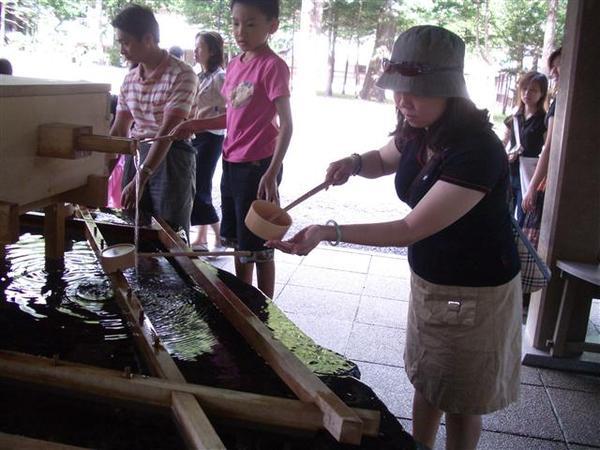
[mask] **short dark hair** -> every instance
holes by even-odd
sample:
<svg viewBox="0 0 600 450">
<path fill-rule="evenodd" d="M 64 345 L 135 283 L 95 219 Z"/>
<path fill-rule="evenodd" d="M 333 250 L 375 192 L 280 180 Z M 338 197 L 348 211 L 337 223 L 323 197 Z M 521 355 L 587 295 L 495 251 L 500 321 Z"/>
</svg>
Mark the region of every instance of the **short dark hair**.
<svg viewBox="0 0 600 450">
<path fill-rule="evenodd" d="M 147 34 L 151 34 L 157 44 L 159 41 L 159 26 L 151 9 L 147 7 L 135 4 L 131 4 L 119 12 L 114 18 L 111 23 L 113 27 L 130 34 L 140 41 Z"/>
<path fill-rule="evenodd" d="M 212 31 L 202 32 L 197 33 L 196 38 L 204 41 L 208 47 L 210 54 L 207 63 L 207 72 L 213 72 L 224 65 L 224 43 L 223 39 L 219 33 Z"/>
<path fill-rule="evenodd" d="M 548 58 L 548 68 L 551 69 L 553 68 L 553 64 L 555 59 L 560 56 L 561 56 L 562 50 L 562 45 L 552 52 Z"/>
<path fill-rule="evenodd" d="M 491 129 L 492 125 L 489 121 L 489 112 L 485 109 L 478 109 L 470 99 L 459 97 L 452 97 L 448 99 L 446 108 L 441 117 L 426 130 L 418 128 L 411 127 L 398 110 L 398 122 L 396 130 L 392 134 L 396 136 L 397 140 L 402 146 L 408 141 L 419 136 L 423 137 L 426 145 L 430 147 L 434 152 L 440 152 L 449 146 L 459 141 L 466 135 L 472 132 L 480 132 L 487 129 Z"/>
<path fill-rule="evenodd" d="M 4 58 L 0 58 L 0 74 L 8 75 L 12 75 L 13 71 L 12 66 L 9 60 Z"/>
<path fill-rule="evenodd" d="M 184 52 L 182 48 L 178 46 L 171 46 L 168 51 L 169 54 L 177 58 L 182 59 L 184 55 Z"/>
<path fill-rule="evenodd" d="M 231 0 L 230 5 L 231 10 L 236 3 L 255 7 L 265 15 L 268 20 L 275 19 L 279 19 L 280 8 L 280 4 L 279 0 Z"/>
</svg>

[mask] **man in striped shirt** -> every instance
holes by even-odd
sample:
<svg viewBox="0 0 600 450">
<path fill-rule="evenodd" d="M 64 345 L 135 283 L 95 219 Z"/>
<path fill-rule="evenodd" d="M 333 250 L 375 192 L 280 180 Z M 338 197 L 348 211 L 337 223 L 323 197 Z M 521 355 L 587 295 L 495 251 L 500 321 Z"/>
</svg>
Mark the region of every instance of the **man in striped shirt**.
<svg viewBox="0 0 600 450">
<path fill-rule="evenodd" d="M 131 5 L 122 10 L 112 21 L 123 56 L 136 67 L 127 74 L 122 85 L 117 106 L 116 118 L 111 130 L 112 136 L 129 136 L 140 139 L 166 135 L 177 125 L 191 115 L 197 87 L 197 77 L 190 66 L 159 47 L 159 29 L 157 21 L 149 8 L 136 5 Z M 140 145 L 140 211 L 165 219 L 175 230 L 184 229 L 188 235 L 195 187 L 195 151 L 189 142 L 162 140 Z M 121 202 L 124 208 L 133 208 L 135 204 L 135 169 L 132 156 L 128 156 L 124 168 Z"/>
</svg>

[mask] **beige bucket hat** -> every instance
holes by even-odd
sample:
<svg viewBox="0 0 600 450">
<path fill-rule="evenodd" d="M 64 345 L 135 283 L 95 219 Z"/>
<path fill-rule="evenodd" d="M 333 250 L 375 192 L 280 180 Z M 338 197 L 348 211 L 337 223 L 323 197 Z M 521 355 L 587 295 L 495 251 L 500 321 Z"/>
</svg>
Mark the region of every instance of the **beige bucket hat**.
<svg viewBox="0 0 600 450">
<path fill-rule="evenodd" d="M 460 97 L 469 98 L 463 73 L 465 49 L 465 44 L 459 36 L 450 31 L 440 27 L 428 25 L 413 27 L 402 33 L 394 43 L 391 60 L 383 59 L 382 64 L 384 71 L 376 84 L 379 88 L 408 93 L 420 96 L 437 97 Z"/>
</svg>

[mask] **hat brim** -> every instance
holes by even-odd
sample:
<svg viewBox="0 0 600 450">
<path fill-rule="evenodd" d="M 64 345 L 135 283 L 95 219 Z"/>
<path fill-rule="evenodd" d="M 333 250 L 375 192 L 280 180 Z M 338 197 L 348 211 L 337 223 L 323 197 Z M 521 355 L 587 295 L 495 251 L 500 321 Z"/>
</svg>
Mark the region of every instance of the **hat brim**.
<svg viewBox="0 0 600 450">
<path fill-rule="evenodd" d="M 413 76 L 404 76 L 398 73 L 383 73 L 377 81 L 376 84 L 379 88 L 408 93 L 419 96 L 434 97 L 458 97 L 469 98 L 464 77 L 462 72 L 454 71 L 438 72 Z"/>
</svg>

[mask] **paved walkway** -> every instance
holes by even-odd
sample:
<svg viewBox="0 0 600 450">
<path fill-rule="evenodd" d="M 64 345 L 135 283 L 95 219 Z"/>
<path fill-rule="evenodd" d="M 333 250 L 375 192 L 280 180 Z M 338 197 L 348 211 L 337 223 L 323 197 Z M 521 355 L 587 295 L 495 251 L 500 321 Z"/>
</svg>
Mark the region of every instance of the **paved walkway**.
<svg viewBox="0 0 600 450">
<path fill-rule="evenodd" d="M 409 290 L 409 271 L 407 261 L 403 257 L 341 249 L 323 245 L 304 258 L 276 252 L 277 276 L 275 302 L 300 328 L 320 345 L 333 350 L 356 362 L 362 374 L 362 381 L 372 388 L 407 429 L 411 431 L 411 406 L 413 391 L 403 368 L 403 355 Z M 577 450 L 600 448 L 600 378 L 527 367 L 523 367 L 521 381 L 521 400 L 505 410 L 484 417 L 480 449 L 564 449 Z M 596 332 L 600 331 L 600 302 L 595 300 L 590 325 Z M 232 272 L 232 258 L 221 258 L 212 261 L 216 265 Z M 445 429 L 442 425 L 435 449 L 443 449 Z"/>
</svg>

